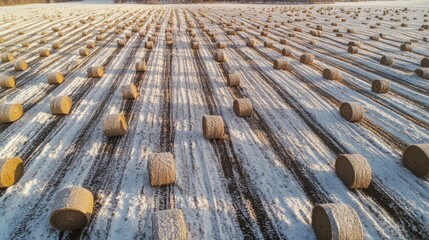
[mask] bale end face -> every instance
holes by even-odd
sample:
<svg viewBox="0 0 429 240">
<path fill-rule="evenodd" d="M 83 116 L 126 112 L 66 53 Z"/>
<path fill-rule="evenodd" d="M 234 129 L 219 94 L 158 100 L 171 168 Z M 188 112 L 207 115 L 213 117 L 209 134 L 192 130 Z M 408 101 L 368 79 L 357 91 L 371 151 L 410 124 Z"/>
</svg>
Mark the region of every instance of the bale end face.
<svg viewBox="0 0 429 240">
<path fill-rule="evenodd" d="M 66 96 L 58 96 L 53 98 L 52 99 L 50 105 L 51 113 L 55 115 L 66 115 L 70 113 L 72 106 L 72 101 L 70 97 Z"/>
<path fill-rule="evenodd" d="M 364 157 L 358 154 L 341 154 L 336 158 L 335 165 L 335 170 L 337 175 L 348 188 L 357 189 L 363 189 L 368 188 L 371 182 L 371 170 L 370 166 L 367 161 Z"/>
<path fill-rule="evenodd" d="M 429 58 L 423 58 L 421 61 L 421 66 L 426 68 L 429 67 Z"/>
<path fill-rule="evenodd" d="M 204 115 L 202 119 L 203 134 L 206 139 L 222 139 L 224 135 L 224 122 L 222 116 L 214 115 Z"/>
<path fill-rule="evenodd" d="M 105 117 L 103 125 L 103 129 L 105 136 L 110 137 L 124 136 L 127 131 L 127 125 L 124 114 L 122 113 L 118 114 L 110 114 Z"/>
<path fill-rule="evenodd" d="M 240 99 L 235 99 L 233 103 L 233 109 L 237 116 L 240 117 L 247 117 L 251 116 L 253 112 L 253 108 L 252 103 L 249 98 L 244 98 Z"/>
<path fill-rule="evenodd" d="M 408 169 L 415 175 L 425 180 L 429 180 L 429 144 L 417 144 L 415 145 L 411 145 L 407 147 L 403 154 L 403 162 L 404 166 Z"/>
<path fill-rule="evenodd" d="M 170 210 L 166 210 L 160 211 L 153 213 L 152 220 L 152 238 L 155 240 L 170 239 L 183 240 L 187 240 L 187 235 L 186 226 L 183 214 L 180 209 L 174 209 Z"/>
<path fill-rule="evenodd" d="M 171 184 L 175 183 L 176 176 L 175 169 L 175 161 L 173 155 L 169 152 L 161 153 L 150 154 L 148 164 L 148 169 L 150 181 L 151 186 L 162 186 Z"/>
<path fill-rule="evenodd" d="M 2 159 L 0 161 L 0 188 L 6 188 L 11 186 L 15 184 L 22 176 L 24 171 L 24 167 L 23 162 L 19 157 L 12 157 L 14 158 Z"/>
<path fill-rule="evenodd" d="M 12 103 L 10 104 L 5 104 L 0 106 L 0 124 L 7 123 L 12 123 L 20 119 L 24 113 L 23 108 L 21 104 L 16 104 Z"/>
<path fill-rule="evenodd" d="M 94 198 L 92 193 L 88 190 L 84 188 L 78 187 L 70 187 L 62 190 L 56 195 L 51 214 L 49 219 L 51 226 L 61 231 L 65 231 L 67 230 L 71 231 L 84 228 L 90 221 L 93 213 L 94 203 Z"/>
<path fill-rule="evenodd" d="M 340 115 L 346 120 L 350 122 L 358 122 L 364 119 L 364 109 L 359 103 L 355 102 L 344 102 L 346 103 L 342 103 L 340 107 Z"/>
<path fill-rule="evenodd" d="M 363 228 L 359 218 L 356 212 L 352 208 L 345 204 L 321 204 L 315 206 L 312 211 L 312 226 L 315 232 L 317 240 L 340 239 L 364 240 L 363 232 Z"/>
</svg>

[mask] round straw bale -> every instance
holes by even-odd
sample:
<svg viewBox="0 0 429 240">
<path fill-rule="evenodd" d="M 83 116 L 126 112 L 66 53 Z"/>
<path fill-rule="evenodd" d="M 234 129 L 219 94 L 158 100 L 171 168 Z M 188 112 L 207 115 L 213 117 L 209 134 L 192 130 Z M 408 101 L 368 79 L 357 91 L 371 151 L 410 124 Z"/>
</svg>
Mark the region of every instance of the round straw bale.
<svg viewBox="0 0 429 240">
<path fill-rule="evenodd" d="M 274 69 L 283 70 L 287 70 L 288 68 L 288 61 L 285 59 L 276 59 L 273 61 L 273 65 Z"/>
<path fill-rule="evenodd" d="M 145 48 L 148 49 L 153 49 L 153 45 L 154 45 L 153 41 L 147 41 L 145 44 Z"/>
<path fill-rule="evenodd" d="M 131 32 L 127 31 L 126 33 L 125 31 L 125 38 L 131 38 Z"/>
<path fill-rule="evenodd" d="M 232 74 L 228 74 L 227 82 L 227 86 L 232 87 L 234 87 L 239 86 L 240 82 L 240 75 L 236 73 L 230 73 Z"/>
<path fill-rule="evenodd" d="M 79 55 L 83 57 L 88 56 L 89 56 L 89 49 L 85 47 L 83 47 L 79 49 Z"/>
<path fill-rule="evenodd" d="M 243 98 L 239 99 L 235 99 L 233 103 L 233 109 L 235 113 L 238 117 L 246 117 L 251 116 L 253 112 L 253 108 L 252 103 L 249 98 Z"/>
<path fill-rule="evenodd" d="M 56 96 L 51 99 L 50 106 L 51 113 L 55 115 L 68 115 L 72 107 L 72 101 L 70 97 L 66 96 Z"/>
<path fill-rule="evenodd" d="M 222 49 L 226 48 L 227 45 L 226 42 L 218 42 L 216 45 L 216 46 L 218 49 Z"/>
<path fill-rule="evenodd" d="M 424 67 L 429 67 L 429 58 L 426 58 L 426 57 L 422 59 L 421 62 L 421 66 Z"/>
<path fill-rule="evenodd" d="M 39 40 L 39 44 L 45 44 L 49 41 L 45 38 L 42 38 Z"/>
<path fill-rule="evenodd" d="M 11 103 L 9 104 L 4 104 L 0 105 L 0 124 L 7 123 L 11 123 L 16 121 L 20 119 L 24 113 L 22 105 L 17 103 Z"/>
<path fill-rule="evenodd" d="M 292 54 L 292 52 L 290 48 L 288 47 L 286 47 L 282 49 L 282 55 L 285 56 L 291 56 Z"/>
<path fill-rule="evenodd" d="M 90 33 L 86 30 L 85 30 L 84 31 L 83 30 L 81 34 L 83 35 L 81 36 L 86 36 Z"/>
<path fill-rule="evenodd" d="M 387 93 L 390 89 L 390 81 L 383 79 L 377 79 L 372 82 L 372 91 L 378 93 Z"/>
<path fill-rule="evenodd" d="M 89 40 L 88 42 L 87 40 L 86 47 L 86 48 L 90 49 L 95 47 L 96 43 L 95 41 Z"/>
<path fill-rule="evenodd" d="M 117 39 L 117 45 L 118 47 L 122 47 L 126 45 L 127 40 L 122 38 L 121 39 Z"/>
<path fill-rule="evenodd" d="M 372 37 L 371 35 L 369 39 L 375 41 L 379 41 L 380 37 L 377 35 L 373 35 Z"/>
<path fill-rule="evenodd" d="M 47 77 L 48 83 L 53 84 L 61 84 L 64 80 L 64 75 L 60 72 L 52 72 L 47 75 Z"/>
<path fill-rule="evenodd" d="M 360 41 L 350 41 L 348 44 L 348 46 L 354 46 L 360 48 L 361 48 L 362 44 Z"/>
<path fill-rule="evenodd" d="M 331 68 L 327 68 L 325 69 L 324 69 L 322 74 L 325 79 L 330 80 L 338 80 L 338 81 L 342 79 L 341 72 L 337 69 Z"/>
<path fill-rule="evenodd" d="M 337 240 L 343 239 L 364 240 L 363 228 L 359 218 L 356 212 L 349 206 L 345 204 L 321 204 L 315 206 L 312 211 L 312 218 L 311 222 L 317 238 L 318 240 L 339 239 Z"/>
<path fill-rule="evenodd" d="M 381 64 L 387 66 L 389 66 L 393 64 L 394 60 L 395 59 L 391 56 L 382 56 L 381 60 L 380 61 Z"/>
<path fill-rule="evenodd" d="M 25 41 L 24 42 L 23 41 L 21 45 L 23 46 L 21 47 L 29 47 L 30 46 L 29 42 Z"/>
<path fill-rule="evenodd" d="M 199 49 L 199 41 L 193 40 L 191 43 L 191 49 Z"/>
<path fill-rule="evenodd" d="M 186 225 L 184 217 L 182 211 L 179 209 L 172 209 L 159 211 L 154 212 L 152 218 L 152 238 L 155 240 L 169 239 L 182 240 L 186 240 L 187 238 Z"/>
<path fill-rule="evenodd" d="M 402 51 L 406 51 L 411 52 L 412 50 L 412 45 L 410 44 L 405 43 L 400 45 L 400 50 Z"/>
<path fill-rule="evenodd" d="M 13 185 L 20 179 L 23 174 L 24 170 L 24 167 L 22 159 L 18 157 L 11 157 L 13 158 L 8 158 L 0 159 L 0 188 L 5 188 L 9 187 Z"/>
<path fill-rule="evenodd" d="M 62 47 L 64 45 L 59 41 L 55 41 L 57 42 L 52 43 L 52 48 L 54 49 L 58 49 Z"/>
<path fill-rule="evenodd" d="M 282 38 L 279 40 L 280 44 L 284 45 L 288 44 L 288 43 L 287 39 L 283 38 Z"/>
<path fill-rule="evenodd" d="M 11 53 L 8 52 L 6 53 L 1 54 L 1 59 L 3 63 L 13 61 L 14 59 L 14 55 Z"/>
<path fill-rule="evenodd" d="M 127 132 L 127 125 L 124 114 L 122 113 L 118 114 L 110 114 L 105 117 L 103 124 L 103 129 L 104 133 L 107 137 L 111 137 L 122 136 Z"/>
<path fill-rule="evenodd" d="M 24 60 L 17 60 L 19 61 L 15 61 L 14 66 L 15 71 L 25 71 L 28 67 L 28 65 L 26 61 Z"/>
<path fill-rule="evenodd" d="M 224 132 L 224 122 L 222 116 L 216 115 L 204 115 L 202 119 L 203 134 L 206 139 L 219 139 L 223 138 Z"/>
<path fill-rule="evenodd" d="M 0 37 L 0 43 L 4 43 L 5 41 L 3 37 Z"/>
<path fill-rule="evenodd" d="M 363 189 L 368 188 L 371 182 L 371 168 L 367 161 L 364 157 L 359 154 L 341 154 L 336 158 L 335 163 L 335 170 L 337 175 L 348 188 L 357 189 Z"/>
<path fill-rule="evenodd" d="M 301 55 L 300 60 L 301 63 L 308 64 L 312 64 L 314 62 L 314 58 L 315 58 L 313 54 L 307 53 L 303 53 L 305 54 Z"/>
<path fill-rule="evenodd" d="M 88 67 L 87 70 L 87 76 L 93 78 L 101 78 L 104 74 L 104 68 L 101 66 L 94 66 L 92 67 Z"/>
<path fill-rule="evenodd" d="M 0 75 L 0 87 L 3 88 L 12 88 L 16 87 L 16 81 L 14 76 L 8 75 Z"/>
<path fill-rule="evenodd" d="M 136 99 L 138 95 L 138 91 L 136 87 L 132 82 L 131 84 L 127 85 L 123 85 L 121 88 L 121 94 L 123 99 Z"/>
<path fill-rule="evenodd" d="M 416 69 L 415 72 L 418 76 L 425 79 L 429 79 L 429 69 Z"/>
<path fill-rule="evenodd" d="M 66 188 L 57 193 L 50 216 L 50 222 L 51 226 L 61 231 L 69 230 L 70 231 L 84 228 L 90 221 L 93 214 L 94 202 L 94 198 L 92 193 L 88 190 L 84 188 L 80 187 L 69 187 L 71 188 Z"/>
<path fill-rule="evenodd" d="M 98 34 L 96 37 L 96 41 L 100 41 L 104 40 L 104 36 L 105 38 L 104 34 Z"/>
<path fill-rule="evenodd" d="M 255 47 L 256 45 L 256 40 L 253 38 L 248 38 L 246 41 L 246 46 L 251 47 Z"/>
<path fill-rule="evenodd" d="M 343 33 L 337 33 L 336 36 L 339 37 L 343 37 Z"/>
<path fill-rule="evenodd" d="M 151 186 L 162 186 L 171 184 L 175 183 L 176 176 L 175 171 L 175 161 L 173 155 L 169 152 L 165 152 L 163 153 L 158 153 L 150 154 L 148 162 L 148 169 L 150 181 Z"/>
<path fill-rule="evenodd" d="M 407 147 L 403 154 L 403 162 L 404 166 L 408 169 L 415 175 L 423 179 L 428 180 L 429 178 L 429 144 L 418 144 L 414 145 L 411 145 Z"/>
<path fill-rule="evenodd" d="M 50 56 L 50 52 L 49 49 L 45 48 L 43 48 L 39 50 L 39 56 L 42 57 L 46 57 Z"/>
<path fill-rule="evenodd" d="M 216 52 L 214 56 L 214 59 L 218 62 L 222 62 L 226 61 L 226 56 L 224 52 L 220 50 L 216 51 Z"/>
<path fill-rule="evenodd" d="M 59 31 L 58 33 L 57 31 L 57 35 L 60 37 L 64 36 L 64 32 L 63 31 Z"/>
<path fill-rule="evenodd" d="M 309 44 L 312 45 L 316 45 L 317 43 L 318 42 L 314 39 L 310 39 Z"/>
<path fill-rule="evenodd" d="M 340 109 L 340 115 L 346 120 L 350 122 L 358 122 L 364 119 L 364 108 L 357 102 L 345 102 L 341 104 Z"/>
<path fill-rule="evenodd" d="M 262 31 L 261 34 L 261 36 L 268 36 L 268 31 Z"/>
<path fill-rule="evenodd" d="M 264 41 L 264 47 L 268 48 L 272 48 L 274 45 L 275 44 L 271 41 L 269 40 L 265 40 L 267 41 Z"/>
<path fill-rule="evenodd" d="M 136 72 L 145 72 L 147 68 L 146 62 L 143 60 L 144 61 L 140 61 L 136 62 L 135 66 Z"/>
<path fill-rule="evenodd" d="M 358 47 L 354 46 L 349 46 L 348 48 L 348 52 L 354 54 L 358 52 Z"/>
</svg>

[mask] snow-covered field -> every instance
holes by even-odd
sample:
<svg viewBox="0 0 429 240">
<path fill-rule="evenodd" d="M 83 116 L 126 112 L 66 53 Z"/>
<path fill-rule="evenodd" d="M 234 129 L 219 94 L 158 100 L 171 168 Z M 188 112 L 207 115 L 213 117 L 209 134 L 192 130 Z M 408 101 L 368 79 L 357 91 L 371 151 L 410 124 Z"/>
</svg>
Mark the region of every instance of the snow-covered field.
<svg viewBox="0 0 429 240">
<path fill-rule="evenodd" d="M 159 6 L 71 3 L 0 8 L 0 35 L 5 41 L 0 46 L 0 53 L 13 53 L 15 61 L 25 59 L 30 67 L 23 72 L 15 71 L 12 62 L 0 63 L 0 73 L 15 76 L 17 87 L 13 89 L 0 88 L 0 104 L 21 103 L 24 109 L 24 116 L 13 124 L 0 124 L 0 158 L 16 156 L 24 160 L 24 175 L 14 186 L 0 190 L 0 239 L 151 239 L 151 216 L 154 211 L 174 208 L 183 210 L 189 239 L 316 239 L 311 223 L 311 209 L 319 203 L 343 203 L 353 207 L 362 223 L 365 239 L 427 239 L 429 235 L 429 183 L 411 173 L 402 165 L 402 153 L 407 145 L 429 143 L 429 81 L 414 74 L 424 56 L 429 58 L 428 29 L 418 30 L 429 18 L 429 3 L 422 1 L 411 2 L 345 3 L 334 5 L 163 5 Z M 71 186 L 83 186 L 95 195 L 95 212 L 89 225 L 81 231 L 59 232 L 51 227 L 48 220 L 56 192 Z M 372 170 L 372 182 L 368 189 L 352 190 L 346 187 L 335 173 L 334 162 L 337 155 L 356 152 L 366 158 Z M 176 183 L 167 187 L 155 188 L 149 184 L 147 164 L 148 154 L 167 151 L 173 152 L 176 168 Z M 125 136 L 111 139 L 104 136 L 102 123 L 106 114 L 124 112 L 129 128 Z M 206 140 L 202 133 L 202 117 L 209 114 L 223 116 L 226 136 L 224 140 Z M 365 109 L 365 120 L 358 123 L 347 122 L 339 115 L 339 104 L 347 101 L 359 102 Z M 51 115 L 50 98 L 67 94 L 74 101 L 71 113 L 65 116 Z M 251 100 L 254 110 L 252 117 L 238 118 L 232 108 L 234 99 L 245 97 Z M 391 82 L 391 92 L 384 94 L 371 92 L 371 81 L 385 78 Z M 120 87 L 131 83 L 137 85 L 140 95 L 135 101 L 122 99 Z M 213 59 L 217 42 L 225 42 L 227 61 L 220 64 Z M 322 70 L 328 67 L 339 69 L 343 78 L 340 82 L 322 78 Z M 101 33 L 104 37 L 86 57 L 79 55 L 79 50 Z M 47 73 L 60 70 L 65 76 L 64 84 L 48 85 Z M 87 67 L 98 65 L 105 67 L 105 75 L 99 79 L 87 77 Z M 238 73 L 241 78 L 240 87 L 227 87 L 228 73 Z M 272 61 L 281 58 L 289 60 L 289 70 L 274 70 Z M 315 55 L 313 65 L 300 64 L 300 56 L 305 52 Z M 359 41 L 363 44 L 355 55 L 347 51 L 349 41 Z M 386 67 L 378 62 L 383 55 L 393 56 L 395 64 Z M 135 72 L 135 63 L 144 59 L 147 63 L 147 72 Z M 324 29 L 322 37 L 314 37 L 308 33 L 319 25 Z M 173 28 L 173 47 L 166 44 L 166 30 Z M 128 32 L 132 34 L 123 48 L 116 42 Z M 399 45 L 411 41 L 412 52 L 400 51 Z M 42 48 L 51 49 L 51 56 L 41 58 L 37 52 Z M 144 48 L 149 37 L 155 37 L 154 49 Z M 256 39 L 256 48 L 246 47 L 247 38 Z M 199 41 L 200 49 L 191 49 L 191 39 Z M 52 42 L 63 42 L 62 48 L 52 50 Z M 290 48 L 292 56 L 282 56 L 282 48 Z M 126 28 L 119 33 L 114 32 L 121 23 Z M 59 25 L 63 37 L 51 29 Z M 265 41 L 273 41 L 273 48 L 264 47 Z M 368 40 L 370 36 L 381 35 L 379 41 Z M 27 40 L 31 45 L 25 48 L 20 45 Z M 226 31 L 241 28 L 232 35 Z M 280 44 L 280 38 L 285 38 L 288 44 Z M 260 35 L 265 27 L 269 35 Z"/>
</svg>

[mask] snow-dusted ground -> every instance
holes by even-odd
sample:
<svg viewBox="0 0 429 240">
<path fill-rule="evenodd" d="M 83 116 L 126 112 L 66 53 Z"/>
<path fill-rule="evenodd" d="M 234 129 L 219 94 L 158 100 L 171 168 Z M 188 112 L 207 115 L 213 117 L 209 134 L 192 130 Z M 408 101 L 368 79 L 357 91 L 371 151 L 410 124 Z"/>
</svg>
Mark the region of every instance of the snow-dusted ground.
<svg viewBox="0 0 429 240">
<path fill-rule="evenodd" d="M 429 13 L 428 1 L 345 3 L 305 6 L 219 4 L 215 5 L 164 5 L 160 6 L 95 4 L 90 0 L 85 2 L 0 8 L 0 34 L 6 41 L 0 44 L 1 52 L 12 52 L 16 59 L 27 59 L 30 68 L 23 72 L 13 71 L 13 63 L 0 63 L 2 73 L 16 76 L 18 88 L 14 89 L 0 89 L 0 104 L 15 102 L 23 104 L 25 115 L 15 123 L 0 125 L 0 157 L 20 156 L 25 164 L 24 176 L 13 186 L 0 192 L 0 239 L 151 239 L 151 214 L 157 210 L 173 208 L 183 209 L 189 239 L 231 239 L 254 238 L 277 239 L 315 239 L 311 225 L 311 210 L 315 204 L 331 202 L 348 204 L 356 211 L 364 227 L 365 239 L 425 239 L 429 234 L 429 183 L 411 174 L 400 162 L 405 145 L 429 142 L 429 82 L 416 76 L 413 71 L 419 67 L 421 58 L 429 56 L 429 46 L 422 38 L 429 37 L 428 30 L 418 31 Z M 81 231 L 61 233 L 50 226 L 48 220 L 55 193 L 71 185 L 82 186 L 92 191 L 96 199 L 95 212 L 91 223 Z M 342 153 L 359 153 L 367 159 L 372 169 L 372 184 L 367 190 L 349 190 L 336 176 L 333 166 L 336 156 Z M 172 151 L 176 162 L 176 184 L 158 189 L 150 186 L 147 167 L 148 153 Z M 124 112 L 129 125 L 128 133 L 121 138 L 107 139 L 102 133 L 102 120 L 106 114 Z M 226 140 L 210 141 L 203 138 L 201 119 L 206 114 L 223 115 L 227 136 Z M 338 104 L 345 101 L 358 101 L 366 108 L 366 120 L 360 123 L 351 124 L 339 116 Z M 74 101 L 72 112 L 66 116 L 51 116 L 49 106 L 50 98 L 68 94 Z M 232 109 L 233 99 L 250 97 L 255 111 L 251 118 L 237 118 Z M 371 92 L 371 81 L 378 78 L 388 78 L 392 84 L 392 92 L 382 95 Z M 122 100 L 119 89 L 122 85 L 132 83 L 138 87 L 141 96 L 135 101 Z M 105 29 L 104 40 L 99 41 L 88 57 L 80 57 L 79 50 L 89 40 L 93 40 Z M 224 51 L 228 59 L 224 64 L 213 61 L 217 41 L 226 42 L 228 46 Z M 320 72 L 327 67 L 339 68 L 343 81 L 324 80 Z M 63 71 L 66 80 L 60 85 L 48 85 L 46 78 L 48 73 L 55 70 Z M 105 75 L 100 79 L 86 78 L 86 67 L 100 65 L 105 67 Z M 118 47 L 116 41 L 138 23 L 140 31 L 148 31 L 142 36 L 133 31 L 125 47 Z M 39 58 L 38 49 L 50 48 L 55 40 L 65 44 L 46 58 Z M 226 87 L 226 75 L 233 72 L 241 76 L 240 88 Z M 288 71 L 273 70 L 272 59 L 287 58 L 290 66 Z M 190 49 L 189 23 L 195 24 L 193 29 L 200 44 L 199 50 Z M 347 42 L 357 39 L 364 44 L 357 54 L 347 53 Z M 279 38 L 287 38 L 293 56 L 282 57 Z M 303 65 L 298 58 L 305 52 L 313 53 L 317 60 L 311 65 Z M 378 61 L 386 53 L 396 58 L 393 67 L 382 66 Z M 135 73 L 133 63 L 143 59 L 148 62 L 146 73 Z M 168 26 L 173 28 L 174 47 L 167 46 L 165 38 Z M 399 51 L 399 44 L 414 40 L 412 53 Z M 324 31 L 323 37 L 312 37 L 308 32 L 322 24 Z M 245 40 L 253 36 L 257 41 L 257 48 L 246 47 Z M 146 49 L 145 45 L 151 35 L 156 37 L 154 49 Z M 115 34 L 115 27 L 122 23 L 128 23 L 124 32 Z M 371 41 L 368 37 L 382 33 L 387 35 L 379 41 Z M 235 35 L 227 35 L 226 29 L 244 28 Z M 61 26 L 63 37 L 52 31 L 52 26 Z M 274 48 L 264 48 L 263 41 L 274 41 Z M 269 28 L 268 36 L 260 36 L 264 26 Z M 30 48 L 20 47 L 23 40 L 30 41 Z M 345 36 L 337 37 L 333 29 L 338 29 Z M 213 31 L 216 35 L 210 38 L 205 29 Z M 314 46 L 308 43 L 312 38 L 318 43 Z M 43 38 L 48 39 L 46 45 L 38 42 Z M 377 29 L 369 29 L 375 23 L 380 23 Z M 294 27 L 302 28 L 302 32 L 293 32 Z M 354 34 L 346 33 L 347 29 L 357 30 Z M 391 12 L 383 16 L 385 8 Z M 266 22 L 270 14 L 273 22 Z M 405 21 L 408 27 L 399 27 Z"/>
</svg>

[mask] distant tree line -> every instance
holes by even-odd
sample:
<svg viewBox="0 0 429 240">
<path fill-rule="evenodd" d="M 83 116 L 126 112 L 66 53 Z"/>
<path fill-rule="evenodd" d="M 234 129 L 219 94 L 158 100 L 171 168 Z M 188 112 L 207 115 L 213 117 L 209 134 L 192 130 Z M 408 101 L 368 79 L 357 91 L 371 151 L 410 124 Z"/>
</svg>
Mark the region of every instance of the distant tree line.
<svg viewBox="0 0 429 240">
<path fill-rule="evenodd" d="M 79 1 L 83 1 L 81 0 L 0 0 L 0 6 L 18 5 L 26 4 L 43 3 L 58 3 L 62 2 Z"/>
</svg>

